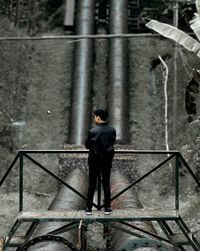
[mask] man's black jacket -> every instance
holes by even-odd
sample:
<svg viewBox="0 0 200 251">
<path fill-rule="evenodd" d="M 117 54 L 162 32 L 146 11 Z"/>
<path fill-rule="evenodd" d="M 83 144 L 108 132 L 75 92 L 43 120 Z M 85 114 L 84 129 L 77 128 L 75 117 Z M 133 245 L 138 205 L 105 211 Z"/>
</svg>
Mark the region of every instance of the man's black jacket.
<svg viewBox="0 0 200 251">
<path fill-rule="evenodd" d="M 90 150 L 90 155 L 95 156 L 101 157 L 114 156 L 114 145 L 116 137 L 116 129 L 110 126 L 106 124 L 108 123 L 101 123 L 95 127 L 91 129 L 90 129 L 87 140 L 86 139 L 85 147 Z"/>
</svg>

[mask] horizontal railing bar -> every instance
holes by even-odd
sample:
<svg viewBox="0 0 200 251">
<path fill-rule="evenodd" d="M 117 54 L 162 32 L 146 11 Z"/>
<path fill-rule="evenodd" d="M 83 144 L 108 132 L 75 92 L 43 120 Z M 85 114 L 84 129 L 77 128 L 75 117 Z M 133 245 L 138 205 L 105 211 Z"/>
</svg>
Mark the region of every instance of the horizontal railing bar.
<svg viewBox="0 0 200 251">
<path fill-rule="evenodd" d="M 180 152 L 176 150 L 172 150 L 168 151 L 164 150 L 115 150 L 115 154 L 131 154 L 129 153 L 136 154 L 180 154 Z M 89 151 L 87 150 L 20 150 L 19 152 L 23 154 L 25 153 L 30 154 L 39 154 L 56 153 L 89 153 Z"/>
</svg>

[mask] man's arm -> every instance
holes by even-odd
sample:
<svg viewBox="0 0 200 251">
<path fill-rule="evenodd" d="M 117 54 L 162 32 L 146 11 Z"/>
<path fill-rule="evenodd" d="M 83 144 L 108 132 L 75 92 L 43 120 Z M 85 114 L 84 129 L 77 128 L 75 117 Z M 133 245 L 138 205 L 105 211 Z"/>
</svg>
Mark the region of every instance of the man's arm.
<svg viewBox="0 0 200 251">
<path fill-rule="evenodd" d="M 90 149 L 90 131 L 88 134 L 87 140 L 86 138 L 85 145 L 86 149 Z"/>
<path fill-rule="evenodd" d="M 113 128 L 114 129 L 113 134 L 113 146 L 115 144 L 116 138 L 116 130 L 117 129 Z"/>
</svg>

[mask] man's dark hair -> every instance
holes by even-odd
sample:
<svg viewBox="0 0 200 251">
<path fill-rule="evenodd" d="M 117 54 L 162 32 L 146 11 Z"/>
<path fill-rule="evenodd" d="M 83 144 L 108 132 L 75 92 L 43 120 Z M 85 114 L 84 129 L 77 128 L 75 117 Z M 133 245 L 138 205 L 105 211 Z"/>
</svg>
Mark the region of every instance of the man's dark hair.
<svg viewBox="0 0 200 251">
<path fill-rule="evenodd" d="M 100 120 L 106 121 L 108 117 L 108 112 L 105 110 L 99 109 L 94 111 L 94 115 L 98 116 L 102 119 Z"/>
</svg>

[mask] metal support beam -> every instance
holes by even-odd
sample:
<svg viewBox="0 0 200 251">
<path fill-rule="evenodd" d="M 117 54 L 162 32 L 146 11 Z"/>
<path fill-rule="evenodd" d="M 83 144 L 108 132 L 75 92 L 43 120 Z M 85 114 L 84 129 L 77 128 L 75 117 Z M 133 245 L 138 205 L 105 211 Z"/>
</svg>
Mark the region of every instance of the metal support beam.
<svg viewBox="0 0 200 251">
<path fill-rule="evenodd" d="M 7 237 L 4 244 L 4 250 L 6 248 L 8 243 L 9 243 L 12 237 L 13 235 L 14 237 L 14 235 L 21 224 L 21 223 L 18 219 L 14 224 L 9 233 L 7 236 Z"/>
<path fill-rule="evenodd" d="M 180 165 L 180 161 L 178 157 L 178 155 L 176 155 L 175 160 L 175 208 L 178 212 L 179 208 L 179 175 Z"/>
<path fill-rule="evenodd" d="M 19 211 L 23 211 L 23 154 L 20 154 L 20 160 L 19 175 Z"/>
</svg>

